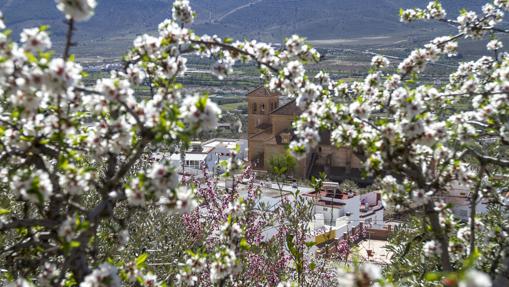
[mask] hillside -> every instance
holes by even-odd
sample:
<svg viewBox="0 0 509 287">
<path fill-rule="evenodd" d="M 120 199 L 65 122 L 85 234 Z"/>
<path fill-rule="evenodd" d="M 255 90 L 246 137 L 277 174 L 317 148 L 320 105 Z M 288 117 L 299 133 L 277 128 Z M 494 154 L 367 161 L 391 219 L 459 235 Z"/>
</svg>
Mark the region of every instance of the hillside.
<svg viewBox="0 0 509 287">
<path fill-rule="evenodd" d="M 313 40 L 331 40 L 370 37 L 379 37 L 388 39 L 392 42 L 403 39 L 423 37 L 446 32 L 448 28 L 442 25 L 417 23 L 406 25 L 399 22 L 398 9 L 402 7 L 424 6 L 429 1 L 417 0 L 241 0 L 191 0 L 192 4 L 199 16 L 193 27 L 198 33 L 217 34 L 221 36 L 232 36 L 238 38 L 248 37 L 277 43 L 285 36 L 297 33 Z M 99 4 L 95 16 L 88 22 L 78 24 L 77 39 L 83 51 L 106 56 L 118 56 L 132 40 L 137 34 L 156 31 L 157 24 L 170 15 L 170 0 L 98 0 Z M 13 28 L 16 34 L 24 27 L 46 24 L 50 25 L 55 42 L 61 41 L 65 32 L 65 27 L 62 22 L 63 18 L 55 7 L 53 0 L 0 0 L 0 8 L 4 13 L 8 25 Z M 462 1 L 458 0 L 447 0 L 443 2 L 451 15 L 455 15 L 461 6 L 479 9 L 483 1 L 479 0 Z"/>
</svg>

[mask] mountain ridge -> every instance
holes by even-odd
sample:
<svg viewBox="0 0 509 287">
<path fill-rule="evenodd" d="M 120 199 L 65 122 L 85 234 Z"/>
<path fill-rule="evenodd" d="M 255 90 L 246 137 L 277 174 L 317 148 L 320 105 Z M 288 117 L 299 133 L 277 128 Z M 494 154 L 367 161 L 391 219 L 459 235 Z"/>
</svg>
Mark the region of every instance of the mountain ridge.
<svg viewBox="0 0 509 287">
<path fill-rule="evenodd" d="M 397 37 L 401 38 L 432 35 L 452 30 L 442 24 L 417 23 L 405 24 L 399 22 L 399 8 L 425 7 L 428 1 L 418 0 L 320 0 L 318 4 L 316 0 L 192 0 L 191 4 L 199 16 L 192 27 L 198 34 L 216 34 L 220 36 L 230 36 L 236 38 L 251 38 L 272 42 L 280 42 L 286 35 L 299 34 L 311 40 L 319 40 L 378 36 Z M 77 42 L 88 44 L 104 41 L 113 45 L 123 46 L 131 42 L 136 35 L 143 33 L 155 33 L 158 23 L 171 16 L 171 0 L 99 0 L 95 16 L 85 23 L 78 23 L 76 37 Z M 7 25 L 17 34 L 24 28 L 44 24 L 49 24 L 53 39 L 57 44 L 63 41 L 66 27 L 63 23 L 64 16 L 56 9 L 54 0 L 0 0 L 0 8 L 4 13 Z M 470 0 L 466 3 L 458 0 L 448 0 L 442 2 L 451 15 L 456 15 L 460 7 L 465 6 L 479 10 L 482 0 Z"/>
</svg>

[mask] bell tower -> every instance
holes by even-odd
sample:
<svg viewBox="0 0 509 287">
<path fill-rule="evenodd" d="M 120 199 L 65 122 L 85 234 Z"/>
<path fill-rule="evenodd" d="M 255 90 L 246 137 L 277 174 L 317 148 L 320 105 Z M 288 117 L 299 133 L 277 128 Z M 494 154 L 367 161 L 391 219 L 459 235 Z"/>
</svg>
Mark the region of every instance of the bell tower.
<svg viewBox="0 0 509 287">
<path fill-rule="evenodd" d="M 271 112 L 278 108 L 279 104 L 279 94 L 270 92 L 266 87 L 261 86 L 252 91 L 247 94 L 248 106 L 248 138 L 249 138 L 258 133 L 271 127 L 271 120 L 270 116 Z"/>
</svg>

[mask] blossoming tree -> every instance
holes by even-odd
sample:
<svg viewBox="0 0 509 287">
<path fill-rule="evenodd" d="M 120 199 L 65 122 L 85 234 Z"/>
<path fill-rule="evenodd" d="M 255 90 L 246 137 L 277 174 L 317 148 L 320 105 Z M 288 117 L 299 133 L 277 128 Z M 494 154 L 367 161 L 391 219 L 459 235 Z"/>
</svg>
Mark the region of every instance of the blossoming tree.
<svg viewBox="0 0 509 287">
<path fill-rule="evenodd" d="M 509 32 L 501 24 L 509 1 L 496 0 L 483 6 L 482 13 L 463 11 L 457 19 L 448 19 L 439 1 L 432 1 L 425 9 L 401 10 L 401 21 L 434 20 L 458 27 L 457 35 L 436 38 L 422 48 L 418 48 L 400 63 L 396 73 L 387 73 L 388 59 L 374 56 L 369 74 L 363 82 L 332 82 L 326 72 L 307 76 L 304 64 L 321 59 L 318 52 L 297 36 L 289 37 L 281 49 L 254 41 L 235 41 L 214 36 L 198 36 L 188 27 L 196 17 L 187 0 L 175 0 L 171 18 L 160 24 L 157 36 L 143 35 L 136 38 L 124 59 L 124 68 L 90 86 L 83 85 L 86 75 L 71 53 L 75 22 L 92 18 L 96 0 L 57 0 L 57 7 L 66 15 L 68 30 L 62 58 L 54 55 L 46 26 L 22 31 L 19 43 L 14 42 L 0 19 L 0 97 L 1 101 L 0 160 L 2 178 L 0 236 L 6 280 L 14 286 L 118 286 L 122 285 L 147 286 L 170 284 L 195 285 L 287 285 L 296 284 L 313 286 L 321 282 L 307 281 L 304 270 L 315 271 L 316 264 L 305 257 L 304 225 L 289 205 L 281 205 L 279 223 L 295 222 L 295 233 L 280 238 L 277 252 L 282 258 L 276 263 L 284 272 L 258 265 L 269 264 L 261 255 L 260 227 L 265 224 L 253 209 L 255 192 L 246 197 L 218 194 L 194 181 L 179 183 L 175 168 L 164 162 L 147 164 L 147 154 L 185 143 L 194 133 L 215 128 L 221 110 L 204 95 L 188 95 L 176 79 L 186 72 L 186 56 L 191 54 L 214 59 L 212 70 L 220 80 L 232 73 L 235 62 L 253 61 L 258 64 L 262 77 L 270 89 L 293 98 L 304 112 L 294 126 L 297 139 L 289 147 L 296 156 L 301 156 L 318 146 L 321 130 L 331 131 L 332 142 L 338 146 L 349 146 L 365 164 L 365 170 L 382 181 L 385 203 L 401 209 L 413 202 L 425 212 L 418 225 L 427 231 L 418 239 L 422 247 L 417 254 L 437 263 L 427 265 L 422 276 L 388 273 L 386 281 L 372 265 L 354 266 L 350 273 L 338 272 L 340 286 L 363 286 L 406 283 L 455 286 L 491 286 L 491 281 L 501 284 L 507 280 L 508 258 L 503 254 L 493 254 L 495 261 L 487 265 L 483 248 L 487 242 L 498 242 L 506 249 L 507 224 L 483 224 L 476 212 L 476 202 L 485 199 L 504 216 L 507 203 L 503 195 L 507 187 L 505 172 L 509 164 L 505 148 L 509 141 L 508 105 L 509 57 L 496 35 Z M 109 233 L 121 245 L 128 244 L 130 219 L 155 207 L 171 214 L 182 214 L 188 235 L 197 240 L 201 249 L 189 249 L 175 282 L 156 277 L 145 264 L 146 256 L 141 255 L 126 264 L 107 257 L 99 245 L 101 234 Z M 422 84 L 417 80 L 427 65 L 442 57 L 455 55 L 459 39 L 492 37 L 487 47 L 491 55 L 460 64 L 445 85 Z M 449 194 L 455 183 L 470 188 L 471 210 L 468 224 L 458 221 L 441 199 Z M 148 82 L 151 96 L 145 100 L 135 96 L 134 86 Z M 213 213 L 210 222 L 197 224 L 190 219 L 200 216 L 198 205 Z M 235 275 L 241 271 L 254 273 L 253 277 Z M 267 269 L 272 273 L 261 276 Z"/>
</svg>

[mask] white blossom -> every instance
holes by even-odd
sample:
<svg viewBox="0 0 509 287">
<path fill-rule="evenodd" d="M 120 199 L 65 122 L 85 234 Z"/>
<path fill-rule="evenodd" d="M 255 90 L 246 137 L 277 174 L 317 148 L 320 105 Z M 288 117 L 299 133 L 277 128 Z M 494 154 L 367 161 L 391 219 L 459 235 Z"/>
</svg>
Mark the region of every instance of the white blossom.
<svg viewBox="0 0 509 287">
<path fill-rule="evenodd" d="M 145 78 L 146 76 L 146 74 L 144 70 L 142 69 L 137 65 L 130 64 L 127 69 L 126 72 L 127 72 L 127 76 L 132 83 L 135 84 L 141 84 Z"/>
<path fill-rule="evenodd" d="M 125 193 L 129 204 L 133 206 L 144 206 L 145 204 L 145 195 L 139 179 L 140 178 L 136 178 L 132 179 L 129 186 L 125 189 Z"/>
<path fill-rule="evenodd" d="M 183 120 L 192 126 L 202 130 L 208 130 L 215 129 L 217 125 L 221 112 L 218 106 L 207 98 L 201 97 L 199 95 L 187 96 L 184 100 L 180 109 Z"/>
<path fill-rule="evenodd" d="M 432 256 L 441 254 L 441 246 L 439 242 L 432 240 L 433 241 L 428 241 L 424 243 L 423 250 L 424 254 L 426 257 L 430 257 Z"/>
<path fill-rule="evenodd" d="M 56 0 L 57 8 L 65 14 L 69 18 L 73 19 L 77 21 L 86 21 L 94 15 L 94 11 L 97 4 L 96 0 Z"/>
<path fill-rule="evenodd" d="M 472 269 L 465 273 L 465 277 L 459 282 L 458 287 L 491 287 L 492 283 L 490 277 L 486 274 L 482 272 Z"/>
<path fill-rule="evenodd" d="M 59 275 L 60 276 L 61 272 L 57 267 L 56 265 L 45 261 L 44 266 L 42 271 L 39 275 L 37 280 L 41 287 L 53 287 L 54 285 L 54 280 L 58 279 Z"/>
<path fill-rule="evenodd" d="M 488 50 L 499 50 L 503 48 L 503 44 L 500 40 L 496 39 L 495 39 L 488 42 L 487 47 Z"/>
<path fill-rule="evenodd" d="M 137 37 L 133 42 L 134 47 L 142 54 L 146 54 L 151 55 L 155 54 L 160 46 L 160 39 L 149 35 L 148 34 L 144 34 L 142 35 Z"/>
<path fill-rule="evenodd" d="M 193 22 L 194 18 L 194 13 L 191 8 L 188 0 L 175 0 L 173 4 L 172 11 L 172 15 L 174 20 L 179 21 L 179 22 L 189 24 Z"/>
<path fill-rule="evenodd" d="M 17 280 L 6 285 L 6 287 L 34 287 L 34 285 L 30 282 L 24 279 L 20 278 L 21 279 L 17 279 Z"/>
<path fill-rule="evenodd" d="M 76 85 L 81 80 L 82 76 L 81 77 L 82 68 L 79 64 L 73 63 L 75 62 L 65 61 L 61 58 L 57 58 L 52 60 L 49 64 L 50 77 L 49 80 L 48 85 L 52 90 L 60 91 L 67 90 L 68 87 L 72 87 Z"/>
<path fill-rule="evenodd" d="M 49 36 L 47 32 L 43 31 L 39 28 L 32 28 L 28 29 L 24 29 L 20 35 L 20 39 L 23 44 L 23 49 L 32 52 L 43 51 L 51 48 L 52 44 Z"/>
<path fill-rule="evenodd" d="M 505 0 L 494 0 L 493 2 L 496 6 L 505 10 L 509 11 L 509 1 Z"/>
<path fill-rule="evenodd" d="M 382 274 L 381 269 L 380 267 L 370 263 L 365 263 L 360 266 L 360 271 L 366 275 L 371 281 L 375 281 L 380 279 L 382 278 Z"/>
<path fill-rule="evenodd" d="M 212 70 L 214 74 L 215 75 L 221 80 L 228 75 L 232 73 L 233 69 L 232 68 L 235 63 L 235 61 L 230 57 L 229 56 L 228 52 L 225 52 L 225 56 L 217 61 L 212 67 Z"/>
<path fill-rule="evenodd" d="M 63 239 L 67 242 L 69 242 L 73 240 L 75 236 L 75 233 L 74 228 L 75 222 L 74 218 L 70 217 L 69 217 L 59 226 L 58 231 L 58 236 Z"/>
<path fill-rule="evenodd" d="M 151 272 L 147 273 L 148 274 L 143 275 L 143 286 L 151 287 L 160 286 L 158 281 L 157 279 L 157 275 L 156 275 Z"/>
<path fill-rule="evenodd" d="M 118 271 L 116 267 L 111 265 L 107 263 L 102 263 L 98 268 L 93 270 L 90 274 L 86 276 L 84 280 L 80 285 L 80 287 L 121 287 L 121 282 L 118 276 Z"/>
<path fill-rule="evenodd" d="M 192 211 L 197 205 L 196 200 L 195 202 L 193 190 L 183 186 L 182 186 L 176 189 L 176 196 L 177 200 L 176 203 L 176 208 L 178 212 L 182 213 L 186 213 Z"/>
<path fill-rule="evenodd" d="M 149 178 L 151 178 L 154 185 L 157 189 L 176 189 L 178 182 L 178 175 L 174 168 L 170 166 L 159 163 L 155 163 L 152 167 L 148 174 Z"/>
<path fill-rule="evenodd" d="M 379 55 L 375 56 L 374 56 L 371 61 L 371 66 L 376 68 L 378 69 L 382 69 L 387 67 L 390 63 L 390 62 L 386 57 Z"/>
<path fill-rule="evenodd" d="M 446 16 L 447 15 L 440 2 L 436 1 L 430 1 L 426 8 L 427 16 L 427 18 L 432 19 L 444 19 Z"/>
<path fill-rule="evenodd" d="M 2 30 L 6 28 L 4 21 L 4 19 L 2 11 L 0 11 L 0 30 Z"/>
<path fill-rule="evenodd" d="M 31 202 L 38 203 L 43 203 L 49 199 L 53 192 L 53 187 L 49 176 L 46 172 L 39 170 L 34 171 L 29 178 L 24 178 L 17 176 L 14 178 L 11 184 L 13 189 L 19 193 L 23 199 Z"/>
</svg>

